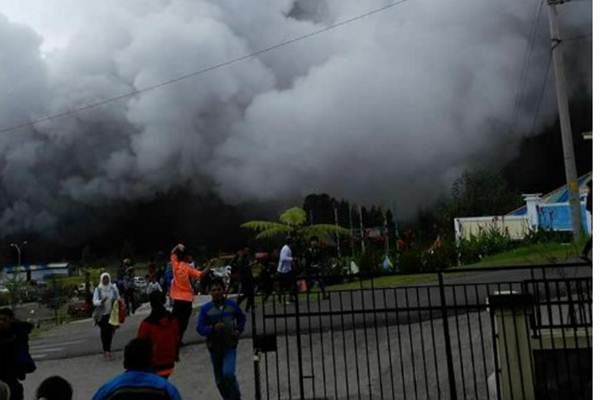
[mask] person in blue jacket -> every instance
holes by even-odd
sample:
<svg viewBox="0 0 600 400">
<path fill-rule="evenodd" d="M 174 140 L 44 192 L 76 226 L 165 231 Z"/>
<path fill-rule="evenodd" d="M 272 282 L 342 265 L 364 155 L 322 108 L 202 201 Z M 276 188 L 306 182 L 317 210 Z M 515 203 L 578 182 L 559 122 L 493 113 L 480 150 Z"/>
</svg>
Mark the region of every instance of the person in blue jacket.
<svg viewBox="0 0 600 400">
<path fill-rule="evenodd" d="M 152 343 L 147 339 L 136 338 L 130 341 L 124 349 L 124 360 L 123 364 L 126 371 L 121 374 L 116 376 L 100 387 L 93 397 L 93 400 L 120 399 L 133 399 L 174 400 L 181 400 L 180 394 L 174 385 L 162 377 L 154 373 L 152 369 Z"/>
<path fill-rule="evenodd" d="M 211 292 L 212 301 L 202 306 L 199 314 L 196 331 L 207 338 L 207 346 L 210 353 L 216 384 L 221 395 L 224 400 L 239 400 L 241 395 L 235 372 L 236 368 L 236 350 L 239 339 L 245 325 L 246 317 L 235 301 L 225 298 L 225 284 L 221 279 L 212 281 Z"/>
</svg>

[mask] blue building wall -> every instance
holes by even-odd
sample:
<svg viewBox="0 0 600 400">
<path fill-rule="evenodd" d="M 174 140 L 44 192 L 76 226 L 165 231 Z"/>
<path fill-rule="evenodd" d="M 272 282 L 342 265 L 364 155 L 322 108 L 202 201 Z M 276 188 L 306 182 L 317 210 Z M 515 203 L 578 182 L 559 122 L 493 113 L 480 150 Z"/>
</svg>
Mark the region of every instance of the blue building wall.
<svg viewBox="0 0 600 400">
<path fill-rule="evenodd" d="M 568 203 L 561 203 L 559 204 L 554 204 L 551 206 L 545 205 L 538 208 L 539 227 L 546 230 L 567 231 L 571 231 L 571 217 Z M 585 233 L 589 235 L 585 205 L 584 203 L 580 205 L 582 226 Z"/>
</svg>

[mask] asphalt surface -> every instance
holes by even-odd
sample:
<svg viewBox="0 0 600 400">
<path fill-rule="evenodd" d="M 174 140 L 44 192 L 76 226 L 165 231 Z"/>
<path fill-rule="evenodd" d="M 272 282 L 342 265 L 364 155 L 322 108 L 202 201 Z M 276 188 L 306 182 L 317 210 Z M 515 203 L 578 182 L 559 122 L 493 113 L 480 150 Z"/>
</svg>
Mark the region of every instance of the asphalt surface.
<svg viewBox="0 0 600 400">
<path fill-rule="evenodd" d="M 256 330 L 258 334 L 274 334 L 279 337 L 294 334 L 298 323 L 301 332 L 317 332 L 330 330 L 359 328 L 365 326 L 379 326 L 410 323 L 435 319 L 441 317 L 441 301 L 440 290 L 436 282 L 421 285 L 401 286 L 395 288 L 371 290 L 368 282 L 364 282 L 364 290 L 342 291 L 331 292 L 329 300 L 320 300 L 316 295 L 300 297 L 299 304 L 281 304 L 273 298 L 258 302 L 256 313 Z M 514 270 L 492 271 L 483 270 L 464 274 L 445 274 L 445 296 L 450 316 L 483 309 L 487 296 L 499 291 L 520 291 L 522 282 L 532 278 L 530 270 Z M 32 356 L 37 361 L 69 358 L 101 353 L 99 330 L 89 319 L 58 326 L 45 332 L 30 342 Z M 140 323 L 150 312 L 146 303 L 117 330 L 114 337 L 113 346 L 114 351 L 122 350 L 126 343 L 135 337 Z M 560 269 L 547 269 L 546 277 L 591 277 L 591 267 L 573 267 Z M 193 312 L 184 339 L 184 346 L 205 341 L 195 331 L 197 313 Z M 194 303 L 195 309 L 209 300 L 209 296 L 197 296 Z M 242 337 L 251 337 L 252 321 L 248 314 L 248 325 Z M 551 285 L 549 289 L 551 295 L 556 289 Z M 541 278 L 541 272 L 536 271 L 536 278 Z"/>
</svg>

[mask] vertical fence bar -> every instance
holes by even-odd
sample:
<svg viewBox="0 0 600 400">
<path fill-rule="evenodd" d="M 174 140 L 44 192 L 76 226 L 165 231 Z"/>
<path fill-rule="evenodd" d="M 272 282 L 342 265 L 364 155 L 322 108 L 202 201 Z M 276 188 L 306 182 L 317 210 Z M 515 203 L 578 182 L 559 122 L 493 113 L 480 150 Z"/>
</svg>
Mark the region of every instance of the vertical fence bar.
<svg viewBox="0 0 600 400">
<path fill-rule="evenodd" d="M 406 385 L 406 381 L 404 368 L 403 345 L 401 337 L 400 322 L 400 316 L 399 311 L 397 291 L 400 289 L 394 287 L 393 291 L 394 295 L 394 302 L 395 308 L 397 333 L 398 337 L 399 348 L 400 362 L 402 382 L 402 387 L 403 399 L 407 399 Z"/>
<path fill-rule="evenodd" d="M 547 308 L 548 316 L 549 323 L 550 327 L 554 326 L 554 322 L 552 306 L 552 295 L 548 278 L 547 277 L 545 268 L 542 268 L 542 272 L 545 294 L 545 300 Z M 559 375 L 557 365 L 556 349 L 556 345 L 554 335 L 551 328 L 549 332 L 552 351 L 552 362 L 555 380 L 557 382 L 559 382 Z M 543 337 L 542 340 L 543 343 Z"/>
<path fill-rule="evenodd" d="M 456 290 L 456 284 L 451 286 L 452 291 L 452 295 L 454 310 L 454 315 L 456 330 L 457 337 L 458 351 L 460 371 L 462 391 L 463 397 L 466 397 L 466 387 L 464 367 L 463 357 L 462 350 L 462 344 L 459 323 L 459 319 L 457 303 Z"/>
<path fill-rule="evenodd" d="M 438 398 L 441 398 L 441 391 L 439 373 L 439 368 L 437 356 L 437 349 L 435 337 L 434 321 L 435 321 L 433 313 L 433 307 L 431 297 L 431 287 L 427 286 L 427 290 L 428 306 L 429 310 L 430 326 L 431 340 L 434 359 L 434 364 L 436 381 L 436 385 Z"/>
<path fill-rule="evenodd" d="M 362 395 L 360 387 L 360 372 L 358 360 L 358 346 L 356 332 L 357 331 L 356 327 L 356 323 L 354 301 L 354 292 L 352 291 L 350 292 L 351 306 L 351 314 L 352 328 L 354 349 L 356 373 L 356 379 L 358 396 L 359 400 L 362 399 Z"/>
<path fill-rule="evenodd" d="M 312 396 L 314 397 L 316 394 L 315 380 L 314 357 L 313 351 L 312 328 L 312 319 L 311 308 L 310 295 L 311 294 L 307 293 L 306 298 L 306 306 L 308 317 L 308 332 L 309 332 L 308 336 L 309 346 L 310 362 L 310 366 L 312 381 L 311 387 L 312 389 Z"/>
<path fill-rule="evenodd" d="M 409 334 L 410 351 L 412 371 L 415 399 L 418 398 L 417 379 L 414 352 L 414 347 L 411 323 L 410 310 L 409 304 L 408 289 L 405 289 L 405 296 L 407 315 L 407 322 Z"/>
<path fill-rule="evenodd" d="M 277 394 L 278 394 L 277 398 L 280 399 L 281 397 L 281 380 L 280 376 L 279 353 L 279 348 L 278 343 L 275 354 L 276 383 L 277 381 Z M 273 322 L 274 326 L 274 334 L 277 339 L 278 328 L 277 319 L 279 318 L 274 317 Z M 272 297 L 272 307 L 274 316 L 277 314 L 276 305 L 276 299 Z M 286 347 L 287 349 L 287 344 Z M 267 373 L 268 375 L 268 370 Z"/>
<path fill-rule="evenodd" d="M 338 292 L 338 298 L 340 306 L 341 333 L 342 333 L 343 358 L 345 367 L 344 371 L 346 390 L 346 396 L 350 396 L 349 374 L 348 370 L 349 366 L 347 358 L 347 346 L 346 341 L 345 328 L 344 309 L 342 297 L 342 292 Z"/>
<path fill-rule="evenodd" d="M 260 363 L 259 352 L 256 345 L 257 332 L 256 321 L 256 312 L 255 314 L 256 307 L 252 307 L 251 312 L 252 334 L 252 340 L 254 356 L 253 361 L 254 372 L 255 388 L 255 400 L 261 400 L 260 372 Z"/>
<path fill-rule="evenodd" d="M 336 345 L 335 340 L 335 332 L 334 327 L 333 312 L 332 310 L 333 306 L 334 298 L 329 295 L 329 331 L 331 340 L 332 362 L 332 366 L 334 382 L 334 389 L 335 399 L 338 400 L 338 384 L 336 362 L 336 353 L 335 349 Z"/>
<path fill-rule="evenodd" d="M 321 365 L 323 385 L 323 397 L 327 399 L 327 386 L 329 386 L 324 383 L 327 381 L 326 373 L 325 358 L 324 348 L 323 327 L 321 299 L 317 293 L 317 306 L 318 318 L 319 336 L 321 355 Z"/>
<path fill-rule="evenodd" d="M 366 317 L 366 311 L 364 294 L 364 290 L 362 287 L 360 291 L 361 293 L 361 302 L 362 310 L 363 328 L 365 340 L 365 349 L 367 372 L 367 379 L 368 387 L 369 399 L 372 399 L 372 389 L 371 374 L 369 354 L 368 337 L 368 327 Z"/>
<path fill-rule="evenodd" d="M 429 399 L 430 397 L 429 390 L 428 373 L 427 368 L 425 348 L 425 344 L 423 332 L 422 315 L 420 296 L 419 292 L 419 288 L 417 286 L 416 291 L 416 299 L 418 311 L 418 319 L 420 338 L 421 349 L 422 359 L 423 373 L 425 384 L 426 398 Z"/>
<path fill-rule="evenodd" d="M 305 399 L 304 390 L 304 381 L 303 368 L 302 355 L 301 336 L 301 332 L 299 310 L 299 297 L 298 290 L 294 290 L 295 298 L 294 304 L 295 304 L 296 343 L 297 347 L 298 367 L 299 388 L 300 392 L 300 399 L 303 400 Z M 292 398 L 291 391 L 291 381 L 289 381 L 290 389 L 290 398 Z M 288 372 L 289 370 L 289 356 L 288 352 Z M 287 324 L 286 326 L 286 338 L 287 336 Z M 287 316 L 286 319 L 287 322 Z"/>
<path fill-rule="evenodd" d="M 455 377 L 451 344 L 449 327 L 448 322 L 447 308 L 445 296 L 445 289 L 442 271 L 438 271 L 438 282 L 440 293 L 440 297 L 442 312 L 443 326 L 444 338 L 448 372 L 448 380 L 451 400 L 457 400 L 457 394 Z"/>
<path fill-rule="evenodd" d="M 515 341 L 517 357 L 518 362 L 519 378 L 521 393 L 522 398 L 526 398 L 525 386 L 523 368 L 523 361 L 521 355 L 521 342 L 519 333 L 517 325 L 517 313 L 515 310 L 515 306 L 513 303 L 510 307 L 512 321 L 513 323 L 513 333 L 516 339 Z M 512 286 L 511 284 L 510 292 L 513 293 Z"/>
<path fill-rule="evenodd" d="M 383 306 L 385 310 L 386 339 L 387 339 L 388 354 L 390 373 L 390 380 L 392 396 L 392 399 L 395 399 L 396 395 L 395 391 L 394 378 L 394 373 L 392 355 L 390 335 L 389 324 L 390 324 L 388 316 L 388 306 L 387 299 L 386 290 L 387 289 L 383 288 Z M 398 338 L 399 342 L 400 340 L 399 336 Z"/>
<path fill-rule="evenodd" d="M 477 384 L 477 377 L 475 364 L 474 349 L 471 330 L 470 311 L 469 306 L 467 286 L 463 285 L 466 315 L 467 319 L 467 327 L 469 342 L 469 346 L 471 358 L 471 367 L 473 374 L 473 383 L 474 387 L 475 399 L 478 400 L 479 396 Z M 475 283 L 475 290 L 477 290 L 477 287 Z M 485 358 L 484 361 L 485 364 Z"/>
<path fill-rule="evenodd" d="M 563 302 L 561 299 L 560 281 L 554 281 L 556 289 L 559 312 L 559 322 L 561 327 L 562 343 L 563 352 L 564 360 L 566 366 L 567 380 L 569 387 L 573 387 L 572 379 L 572 374 L 570 362 L 569 357 L 569 353 L 566 349 L 568 348 L 567 341 L 567 336 L 565 330 L 565 324 L 563 316 Z M 566 280 L 567 284 L 570 281 Z"/>
<path fill-rule="evenodd" d="M 269 366 L 268 359 L 269 361 L 268 353 L 264 352 L 264 360 L 265 384 L 267 400 L 270 400 L 270 396 L 269 373 L 268 364 Z M 265 307 L 265 303 L 267 300 L 264 296 L 261 302 L 262 314 L 262 331 L 265 335 L 267 331 L 266 326 Z"/>
<path fill-rule="evenodd" d="M 501 376 L 507 375 L 508 379 L 508 386 L 511 400 L 514 399 L 513 385 L 512 378 L 512 371 L 508 367 L 508 362 L 510 359 L 508 344 L 506 340 L 507 336 L 506 330 L 505 315 L 504 310 L 498 310 L 501 317 L 502 334 L 504 343 L 503 349 L 506 362 L 501 369 Z M 497 284 L 497 292 L 499 295 L 502 291 L 502 287 L 501 284 Z"/>
<path fill-rule="evenodd" d="M 380 344 L 379 336 L 379 332 L 377 320 L 375 287 L 374 286 L 374 280 L 372 276 L 371 281 L 372 305 L 374 322 L 374 326 L 376 342 L 376 350 L 377 356 L 378 372 L 379 380 L 380 394 L 383 395 L 383 387 L 381 365 L 381 360 L 379 342 Z"/>
<path fill-rule="evenodd" d="M 478 322 L 480 335 L 480 339 L 481 349 L 483 360 L 484 383 L 486 390 L 487 398 L 491 399 L 489 387 L 487 383 L 488 374 L 487 365 L 487 360 L 486 355 L 482 321 L 481 316 L 482 311 L 478 310 L 477 314 L 478 318 Z M 479 286 L 476 286 L 475 296 L 475 300 L 478 305 L 481 305 L 480 301 L 479 290 Z M 492 325 L 491 327 L 492 335 L 496 334 L 495 333 Z M 493 336 L 491 341 L 495 342 L 495 338 Z"/>
<path fill-rule="evenodd" d="M 578 323 L 575 312 L 571 291 L 571 282 L 567 280 L 567 293 L 568 305 L 567 324 L 571 325 L 573 330 L 574 341 L 575 347 L 578 351 L 579 347 L 578 328 Z M 579 374 L 579 383 L 581 388 L 585 387 L 583 377 L 581 373 L 582 369 L 580 359 L 580 357 L 576 357 L 577 369 L 580 373 Z M 575 318 L 574 320 L 570 320 L 571 316 Z"/>
</svg>

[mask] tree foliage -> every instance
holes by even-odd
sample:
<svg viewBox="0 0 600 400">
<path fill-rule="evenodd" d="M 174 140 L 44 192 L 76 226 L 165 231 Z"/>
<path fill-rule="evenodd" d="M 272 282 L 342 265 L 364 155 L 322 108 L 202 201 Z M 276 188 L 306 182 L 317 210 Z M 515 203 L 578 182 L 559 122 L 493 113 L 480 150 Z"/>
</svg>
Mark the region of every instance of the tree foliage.
<svg viewBox="0 0 600 400">
<path fill-rule="evenodd" d="M 301 208 L 294 207 L 283 212 L 279 217 L 279 222 L 267 221 L 249 221 L 241 225 L 241 227 L 252 230 L 258 233 L 256 239 L 267 239 L 287 235 L 291 235 L 306 240 L 312 236 L 316 236 L 320 238 L 326 238 L 336 234 L 343 235 L 351 235 L 348 229 L 332 224 L 321 224 L 307 225 L 307 213 Z"/>
</svg>

